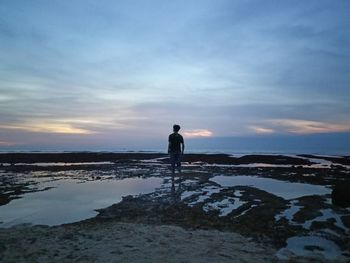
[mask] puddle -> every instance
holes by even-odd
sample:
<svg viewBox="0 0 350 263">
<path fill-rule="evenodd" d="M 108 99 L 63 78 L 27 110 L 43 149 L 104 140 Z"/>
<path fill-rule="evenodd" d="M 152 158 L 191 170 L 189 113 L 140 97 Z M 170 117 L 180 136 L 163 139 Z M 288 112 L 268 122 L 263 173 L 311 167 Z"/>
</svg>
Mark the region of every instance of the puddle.
<svg viewBox="0 0 350 263">
<path fill-rule="evenodd" d="M 204 211 L 207 212 L 211 210 L 219 210 L 219 216 L 221 217 L 226 216 L 232 212 L 233 210 L 237 209 L 247 202 L 242 201 L 238 198 L 234 198 L 230 197 L 231 198 L 224 199 L 220 201 L 211 203 L 207 203 L 203 208 Z"/>
<path fill-rule="evenodd" d="M 297 256 L 303 256 L 307 257 L 318 258 L 317 254 L 322 257 L 329 260 L 334 260 L 340 256 L 341 256 L 341 251 L 337 245 L 332 241 L 321 237 L 315 236 L 295 236 L 287 239 L 287 244 L 286 248 L 283 248 L 278 251 L 276 255 L 279 259 L 285 260 L 290 259 L 290 255 Z"/>
<path fill-rule="evenodd" d="M 299 200 L 295 200 L 291 201 L 289 208 L 288 208 L 281 213 L 276 215 L 275 216 L 275 220 L 278 221 L 283 218 L 285 218 L 288 220 L 289 224 L 298 224 L 293 221 L 293 219 L 295 214 L 300 211 L 301 208 L 303 208 L 303 206 L 297 205 L 298 201 Z"/>
<path fill-rule="evenodd" d="M 197 191 L 186 191 L 181 194 L 181 200 L 183 200 L 187 198 L 192 198 L 190 197 L 196 196 L 196 200 L 195 200 L 190 203 L 188 203 L 189 206 L 193 206 L 199 203 L 201 203 L 208 199 L 215 193 L 219 193 L 221 189 L 221 188 L 211 186 L 207 186 Z"/>
<path fill-rule="evenodd" d="M 120 202 L 123 196 L 143 194 L 152 192 L 161 185 L 163 179 L 154 177 L 145 179 L 139 178 L 130 178 L 119 180 L 86 181 L 70 179 L 66 178 L 52 181 L 40 181 L 40 188 L 51 187 L 55 187 L 45 191 L 24 194 L 22 198 L 13 200 L 8 204 L 0 207 L 0 227 L 10 227 L 17 224 L 28 223 L 35 224 L 56 225 L 74 222 L 93 217 L 98 213 L 93 210 L 103 208 L 115 203 Z"/>
<path fill-rule="evenodd" d="M 216 176 L 210 179 L 210 180 L 224 187 L 243 186 L 249 186 L 257 188 L 273 194 L 277 196 L 281 197 L 287 200 L 291 199 L 295 199 L 303 196 L 314 195 L 325 195 L 331 193 L 331 189 L 327 187 L 318 185 L 314 185 L 302 183 L 295 183 L 283 181 L 278 180 L 269 178 L 264 178 L 253 176 Z"/>
<path fill-rule="evenodd" d="M 335 226 L 344 230 L 346 233 L 350 231 L 349 230 L 343 223 L 340 217 L 340 215 L 335 212 L 331 209 L 321 209 L 320 212 L 322 215 L 315 218 L 311 220 L 307 220 L 303 225 L 304 228 L 309 230 L 313 222 L 324 222 L 330 219 L 331 219 L 335 222 Z"/>
<path fill-rule="evenodd" d="M 294 256 L 300 256 L 320 259 L 324 258 L 330 260 L 335 260 L 342 256 L 342 252 L 338 244 L 333 241 L 337 240 L 340 242 L 344 242 L 344 238 L 349 237 L 350 230 L 344 224 L 341 219 L 341 216 L 346 214 L 339 214 L 334 210 L 329 208 L 316 210 L 321 214 L 303 222 L 295 222 L 293 219 L 295 214 L 303 208 L 303 206 L 298 205 L 298 200 L 294 200 L 290 202 L 290 206 L 280 214 L 275 215 L 275 220 L 278 221 L 283 218 L 287 219 L 289 224 L 292 225 L 300 226 L 304 229 L 309 231 L 310 236 L 294 236 L 286 240 L 287 246 L 279 250 L 276 255 L 281 259 L 289 259 Z M 319 223 L 318 227 L 312 224 L 315 222 Z"/>
</svg>

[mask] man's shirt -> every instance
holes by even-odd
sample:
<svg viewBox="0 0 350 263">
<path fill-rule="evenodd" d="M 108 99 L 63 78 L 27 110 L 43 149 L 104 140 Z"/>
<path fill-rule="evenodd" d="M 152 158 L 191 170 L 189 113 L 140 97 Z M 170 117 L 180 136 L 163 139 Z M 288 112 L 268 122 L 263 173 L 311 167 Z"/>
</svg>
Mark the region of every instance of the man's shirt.
<svg viewBox="0 0 350 263">
<path fill-rule="evenodd" d="M 169 151 L 172 152 L 181 152 L 181 144 L 185 143 L 184 142 L 182 135 L 181 135 L 177 133 L 173 133 L 169 135 Z"/>
</svg>

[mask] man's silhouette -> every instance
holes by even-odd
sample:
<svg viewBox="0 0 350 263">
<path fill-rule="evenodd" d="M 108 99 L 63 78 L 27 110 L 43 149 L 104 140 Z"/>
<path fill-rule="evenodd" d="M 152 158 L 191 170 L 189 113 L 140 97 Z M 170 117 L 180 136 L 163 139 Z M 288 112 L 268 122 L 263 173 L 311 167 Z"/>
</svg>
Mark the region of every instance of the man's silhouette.
<svg viewBox="0 0 350 263">
<path fill-rule="evenodd" d="M 185 145 L 184 144 L 184 140 L 181 134 L 178 133 L 180 129 L 180 125 L 175 124 L 174 126 L 173 124 L 173 133 L 169 135 L 169 140 L 168 138 L 169 143 L 168 148 L 168 152 L 170 155 L 170 161 L 173 174 L 175 171 L 175 166 L 177 166 L 179 170 L 180 173 L 181 171 L 181 158 L 184 152 Z"/>
</svg>

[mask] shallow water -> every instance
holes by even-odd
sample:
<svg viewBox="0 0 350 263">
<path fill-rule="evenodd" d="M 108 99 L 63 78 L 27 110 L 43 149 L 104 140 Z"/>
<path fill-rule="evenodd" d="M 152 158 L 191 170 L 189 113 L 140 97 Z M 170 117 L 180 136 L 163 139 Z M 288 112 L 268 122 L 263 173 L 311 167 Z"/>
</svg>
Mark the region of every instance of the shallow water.
<svg viewBox="0 0 350 263">
<path fill-rule="evenodd" d="M 0 227 L 10 227 L 17 224 L 26 223 L 51 225 L 55 225 L 74 222 L 93 217 L 98 213 L 94 209 L 104 208 L 118 202 L 120 202 L 123 196 L 143 194 L 152 192 L 161 185 L 163 179 L 159 178 L 151 177 L 146 179 L 138 178 L 130 178 L 118 180 L 114 179 L 95 181 L 85 181 L 74 179 L 63 178 L 56 180 L 49 180 L 41 178 L 36 179 L 40 184 L 40 188 L 51 187 L 55 187 L 48 190 L 24 194 L 22 198 L 13 200 L 6 205 L 0 207 Z"/>
<path fill-rule="evenodd" d="M 331 189 L 325 186 L 315 185 L 310 184 L 289 182 L 268 178 L 264 178 L 253 176 L 216 176 L 210 179 L 210 180 L 218 184 L 223 187 L 242 186 L 251 186 L 266 191 L 275 195 L 283 198 L 287 200 L 309 195 L 323 195 L 331 193 Z"/>
</svg>

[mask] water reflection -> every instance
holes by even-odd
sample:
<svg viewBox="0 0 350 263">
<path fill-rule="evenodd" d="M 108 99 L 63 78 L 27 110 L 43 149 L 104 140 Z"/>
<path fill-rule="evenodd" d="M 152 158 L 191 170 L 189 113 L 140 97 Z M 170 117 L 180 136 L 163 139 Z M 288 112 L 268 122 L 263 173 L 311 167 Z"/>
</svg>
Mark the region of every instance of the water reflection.
<svg viewBox="0 0 350 263">
<path fill-rule="evenodd" d="M 151 177 L 146 179 L 138 178 L 130 178 L 119 180 L 114 179 L 98 181 L 85 181 L 70 179 L 61 179 L 59 180 L 40 182 L 41 187 L 55 187 L 45 191 L 35 192 L 26 194 L 20 199 L 13 200 L 9 204 L 0 207 L 0 227 L 9 227 L 17 224 L 24 223 L 55 225 L 74 222 L 92 217 L 98 213 L 94 209 L 102 208 L 121 201 L 122 196 L 142 194 L 153 192 L 156 188 L 160 186 L 163 180 L 160 178 Z"/>
<path fill-rule="evenodd" d="M 182 182 L 183 180 L 179 176 L 176 180 L 174 175 L 174 173 L 171 177 L 171 202 L 175 204 L 175 203 L 179 203 L 181 200 L 181 195 L 183 191 L 182 186 Z M 177 182 L 177 187 L 176 185 Z"/>
<path fill-rule="evenodd" d="M 319 185 L 314 185 L 302 183 L 290 182 L 283 181 L 269 178 L 262 178 L 254 176 L 218 176 L 211 178 L 211 182 L 212 181 L 224 187 L 241 185 L 244 186 L 252 186 L 268 192 L 281 197 L 287 200 L 309 195 L 323 195 L 331 193 L 331 189 L 327 187 Z"/>
</svg>

